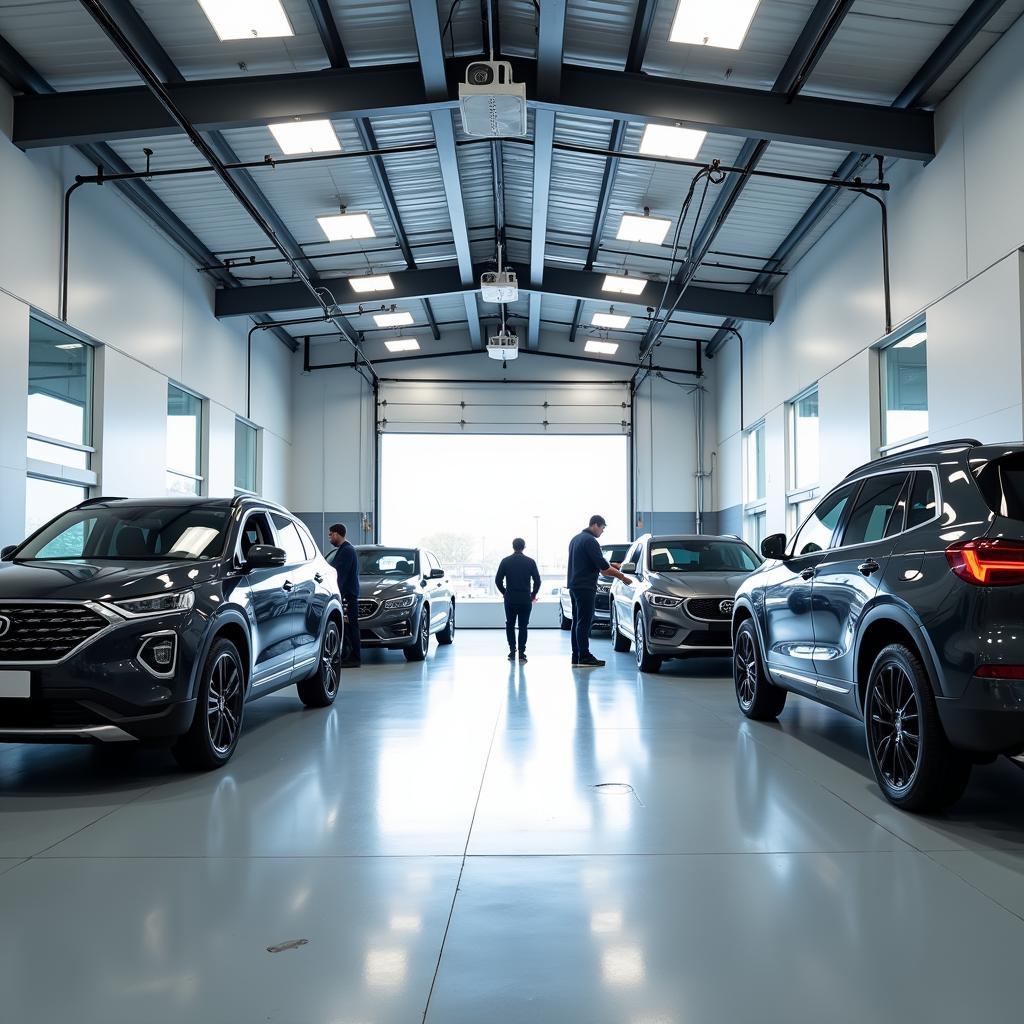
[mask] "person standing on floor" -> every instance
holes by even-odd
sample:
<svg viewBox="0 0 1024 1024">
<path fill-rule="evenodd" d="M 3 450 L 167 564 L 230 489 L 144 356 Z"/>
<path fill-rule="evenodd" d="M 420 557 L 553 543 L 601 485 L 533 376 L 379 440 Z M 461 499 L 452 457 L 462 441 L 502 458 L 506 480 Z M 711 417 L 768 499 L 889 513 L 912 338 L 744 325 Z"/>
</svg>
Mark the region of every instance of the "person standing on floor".
<svg viewBox="0 0 1024 1024">
<path fill-rule="evenodd" d="M 599 515 L 593 515 L 590 520 L 588 527 L 573 538 L 569 545 L 567 583 L 570 593 L 572 608 L 572 666 L 588 668 L 605 666 L 606 662 L 593 656 L 590 651 L 589 642 L 594 616 L 598 575 L 612 576 L 628 584 L 631 580 L 609 564 L 604 557 L 598 540 L 606 529 L 606 521 Z"/>
<path fill-rule="evenodd" d="M 360 573 L 358 556 L 353 545 L 347 539 L 346 524 L 336 523 L 329 528 L 328 538 L 334 550 L 326 557 L 337 572 L 345 617 L 343 668 L 356 668 L 361 666 L 361 650 L 359 620 Z"/>
<path fill-rule="evenodd" d="M 503 559 L 498 568 L 495 580 L 495 585 L 504 598 L 507 637 L 509 648 L 508 661 L 515 661 L 517 649 L 519 661 L 523 663 L 527 662 L 526 648 L 529 622 L 533 603 L 537 600 L 541 585 L 541 576 L 536 562 L 524 554 L 525 540 L 516 537 L 513 541 L 513 553 Z M 516 634 L 516 623 L 518 623 L 518 646 Z"/>
</svg>

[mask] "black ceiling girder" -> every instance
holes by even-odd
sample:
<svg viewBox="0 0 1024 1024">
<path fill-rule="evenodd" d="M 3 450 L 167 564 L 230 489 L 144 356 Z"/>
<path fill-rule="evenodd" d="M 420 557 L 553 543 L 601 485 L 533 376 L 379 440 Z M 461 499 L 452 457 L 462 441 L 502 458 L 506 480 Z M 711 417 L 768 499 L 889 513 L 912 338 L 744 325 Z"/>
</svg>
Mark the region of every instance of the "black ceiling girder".
<svg viewBox="0 0 1024 1024">
<path fill-rule="evenodd" d="M 140 180 L 128 180 L 115 183 L 115 187 L 148 219 L 199 266 L 208 266 L 219 262 L 201 240 Z M 56 94 L 54 88 L 0 35 L 0 75 L 14 88 L 27 95 L 35 94 L 46 95 Z M 79 145 L 75 148 L 93 167 L 103 167 L 106 172 L 117 174 L 129 173 L 132 169 L 105 143 Z M 239 282 L 228 270 L 219 267 L 212 274 L 227 291 L 242 287 Z M 276 338 L 294 352 L 298 345 L 285 330 L 276 327 L 272 332 Z M 263 314 L 254 314 L 253 319 L 261 323 L 269 322 L 270 318 Z"/>
<path fill-rule="evenodd" d="M 771 92 L 790 103 L 794 101 L 853 5 L 854 0 L 818 0 L 787 60 L 774 83 Z M 747 139 L 734 163 L 744 168 L 742 172 L 729 175 L 719 190 L 711 210 L 698 232 L 675 281 L 678 287 L 685 289 L 698 271 L 702 261 L 727 219 L 772 140 L 764 137 L 757 139 Z M 661 330 L 653 324 L 641 346 L 641 360 L 645 357 L 658 338 Z"/>
<path fill-rule="evenodd" d="M 951 29 L 892 104 L 894 108 L 909 108 L 920 102 L 931 87 L 1004 4 L 1006 0 L 974 0 L 970 7 Z M 834 186 L 825 186 L 777 248 L 768 262 L 777 270 L 827 212 L 839 195 L 840 189 Z M 850 152 L 832 176 L 841 180 L 850 180 L 869 158 L 870 154 Z M 707 354 L 711 358 L 732 335 L 732 329 L 738 326 L 739 321 L 730 319 L 714 337 L 708 347 Z M 771 281 L 770 275 L 762 274 L 749 287 L 748 291 L 759 291 Z"/>
<path fill-rule="evenodd" d="M 808 97 L 793 100 L 765 91 L 563 64 L 558 99 L 536 98 L 537 62 L 510 57 L 518 80 L 526 81 L 531 108 L 602 118 L 684 125 L 719 133 L 918 159 L 934 157 L 933 113 L 895 109 L 857 102 Z M 189 82 L 168 88 L 169 96 L 195 126 L 203 130 L 262 125 L 287 117 L 384 116 L 449 111 L 457 106 L 456 85 L 469 60 L 464 57 L 444 61 L 436 8 L 426 0 L 410 0 L 421 45 L 421 64 L 414 63 Z M 21 149 L 177 133 L 175 124 L 144 88 L 130 87 L 68 92 L 45 97 L 29 96 L 15 98 L 14 141 Z"/>
<path fill-rule="evenodd" d="M 469 286 L 463 283 L 460 269 L 455 267 L 423 268 L 416 271 L 398 271 L 391 274 L 395 288 L 385 294 L 370 296 L 353 296 L 348 277 L 324 277 L 320 283 L 334 291 L 337 298 L 346 304 L 361 304 L 365 309 L 372 310 L 392 303 L 444 295 L 475 294 L 479 277 L 490 266 L 482 264 L 472 268 L 473 278 Z M 220 317 L 285 312 L 312 308 L 309 293 L 299 282 L 287 281 L 279 283 L 252 285 L 242 289 L 220 289 L 216 296 L 216 315 Z M 720 318 L 733 317 L 771 323 L 773 316 L 772 296 L 692 285 L 685 293 L 678 308 L 683 311 Z M 604 274 L 548 266 L 541 294 L 593 301 L 608 301 L 608 294 L 602 291 Z M 618 296 L 615 303 L 616 308 L 630 309 L 635 316 L 646 316 L 646 303 L 629 296 Z M 522 284 L 529 279 L 529 268 L 523 265 L 510 264 L 520 279 L 520 292 L 533 292 L 533 287 Z M 669 301 L 675 301 L 678 292 L 670 286 Z"/>
<path fill-rule="evenodd" d="M 412 65 L 419 79 L 419 89 L 427 101 L 440 105 L 431 109 L 430 114 L 437 146 L 437 152 L 453 233 L 462 286 L 469 287 L 474 285 L 472 257 L 451 111 L 448 104 L 449 87 L 436 0 L 409 0 L 420 65 Z M 464 298 L 468 326 L 473 347 L 481 350 L 484 344 L 475 291 L 465 293 Z"/>
</svg>

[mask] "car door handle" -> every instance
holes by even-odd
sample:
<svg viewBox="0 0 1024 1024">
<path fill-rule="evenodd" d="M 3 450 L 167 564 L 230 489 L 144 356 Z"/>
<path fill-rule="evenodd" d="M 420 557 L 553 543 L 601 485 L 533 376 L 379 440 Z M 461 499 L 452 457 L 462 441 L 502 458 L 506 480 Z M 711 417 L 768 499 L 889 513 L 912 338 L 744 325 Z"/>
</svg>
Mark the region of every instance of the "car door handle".
<svg viewBox="0 0 1024 1024">
<path fill-rule="evenodd" d="M 866 577 L 878 572 L 880 567 L 878 563 L 873 559 L 869 559 L 858 565 L 858 570 Z"/>
<path fill-rule="evenodd" d="M 282 584 L 282 589 L 286 591 L 291 591 L 294 587 L 293 581 L 287 580 Z"/>
<path fill-rule="evenodd" d="M 317 571 L 314 576 L 315 582 L 319 584 L 323 583 L 324 579 L 323 575 Z"/>
<path fill-rule="evenodd" d="M 812 580 L 816 574 L 816 570 L 813 568 L 807 568 L 801 571 L 800 575 L 803 580 L 808 581 Z"/>
</svg>

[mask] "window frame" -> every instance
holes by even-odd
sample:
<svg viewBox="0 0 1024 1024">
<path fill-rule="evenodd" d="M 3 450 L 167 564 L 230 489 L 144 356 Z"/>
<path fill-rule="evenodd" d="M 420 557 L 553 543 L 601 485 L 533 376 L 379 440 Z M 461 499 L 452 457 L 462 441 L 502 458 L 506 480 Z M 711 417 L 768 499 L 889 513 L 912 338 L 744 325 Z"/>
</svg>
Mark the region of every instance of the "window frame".
<svg viewBox="0 0 1024 1024">
<path fill-rule="evenodd" d="M 889 523 L 888 516 L 883 527 L 883 537 L 846 544 L 846 536 L 854 513 L 858 508 L 863 490 L 868 481 L 884 477 L 904 477 L 890 516 L 907 492 L 908 485 L 913 487 L 914 469 L 905 467 L 894 467 L 858 478 L 855 482 L 857 486 L 853 502 L 845 509 L 829 550 L 851 549 L 866 546 L 870 547 L 886 541 L 893 541 L 907 531 L 904 529 L 892 534 L 885 533 Z"/>
<path fill-rule="evenodd" d="M 747 493 L 751 474 L 750 470 L 751 450 L 753 439 L 759 436 L 759 441 L 755 446 L 754 460 L 760 455 L 760 460 L 765 467 L 763 485 L 765 493 L 767 490 L 767 476 L 765 442 L 765 420 L 763 419 L 743 431 L 742 438 L 743 505 L 744 533 L 743 539 L 759 552 L 759 543 L 752 539 L 753 525 L 755 520 L 763 515 L 765 535 L 767 537 L 767 494 L 753 496 Z M 757 478 L 756 464 L 753 477 Z"/>
<path fill-rule="evenodd" d="M 809 516 L 794 535 L 789 543 L 787 557 L 791 559 L 817 557 L 836 549 L 835 538 L 842 536 L 850 508 L 858 496 L 863 482 L 862 478 L 852 481 L 844 481 L 826 493 L 815 506 L 811 515 L 815 515 L 819 507 L 839 491 L 850 488 L 850 496 L 845 505 L 826 545 L 813 552 L 798 553 L 796 549 L 802 530 L 810 520 Z"/>
<path fill-rule="evenodd" d="M 795 533 L 802 524 L 799 518 L 798 505 L 817 499 L 820 495 L 820 478 L 811 484 L 800 487 L 796 487 L 796 476 L 798 452 L 795 420 L 797 404 L 814 394 L 818 397 L 819 411 L 817 418 L 819 426 L 819 444 L 820 442 L 820 397 L 819 382 L 815 382 L 792 398 L 786 404 L 786 479 L 787 483 L 786 500 L 786 509 L 787 525 L 791 534 Z"/>
<path fill-rule="evenodd" d="M 878 362 L 878 419 L 880 441 L 878 451 L 879 455 L 883 457 L 899 454 L 910 448 L 926 443 L 930 435 L 930 419 L 926 431 L 894 440 L 888 438 L 886 429 L 889 410 L 888 403 L 887 368 L 888 353 L 902 341 L 913 334 L 924 331 L 926 337 L 923 343 L 927 347 L 928 337 L 927 317 L 921 316 L 888 335 L 876 347 Z M 930 416 L 926 383 L 925 388 L 925 416 Z M 927 382 L 928 360 L 926 351 L 925 372 Z"/>
<path fill-rule="evenodd" d="M 208 428 L 208 399 L 193 390 L 182 385 L 168 378 L 167 387 L 165 418 L 169 424 L 170 418 L 170 392 L 172 388 L 199 401 L 199 418 L 197 434 L 197 462 L 198 474 L 192 474 L 173 469 L 168 464 L 165 468 L 166 475 L 176 477 L 183 480 L 192 480 L 198 484 L 198 489 L 194 492 L 197 497 L 206 495 L 205 461 L 207 457 L 205 432 Z M 168 488 L 168 496 L 177 494 Z"/>
<path fill-rule="evenodd" d="M 258 496 L 261 490 L 261 462 L 260 455 L 262 443 L 262 428 L 245 417 L 235 414 L 235 468 L 237 472 L 238 428 L 240 424 L 253 432 L 253 488 L 250 489 L 240 486 L 236 472 L 234 478 L 234 492 L 235 496 L 248 495 Z"/>
</svg>

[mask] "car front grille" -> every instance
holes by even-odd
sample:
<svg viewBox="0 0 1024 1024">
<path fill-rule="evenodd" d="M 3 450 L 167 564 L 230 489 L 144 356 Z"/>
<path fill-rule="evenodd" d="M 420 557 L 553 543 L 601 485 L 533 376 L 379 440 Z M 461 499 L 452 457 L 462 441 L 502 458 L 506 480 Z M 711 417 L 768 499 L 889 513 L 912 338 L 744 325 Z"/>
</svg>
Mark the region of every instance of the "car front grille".
<svg viewBox="0 0 1024 1024">
<path fill-rule="evenodd" d="M 49 700 L 45 701 L 0 699 L 0 729 L 44 729 L 85 727 L 109 724 L 109 720 L 74 700 Z"/>
<path fill-rule="evenodd" d="M 713 597 L 715 598 L 695 598 L 687 600 L 683 605 L 690 618 L 707 621 L 726 622 L 731 621 L 733 601 L 731 598 Z M 723 611 L 722 605 L 726 605 L 726 610 Z"/>
<path fill-rule="evenodd" d="M 718 647 L 727 648 L 731 647 L 732 641 L 730 630 L 726 628 L 719 628 L 703 631 L 691 631 L 683 640 L 679 646 L 696 648 L 707 647 Z"/>
<path fill-rule="evenodd" d="M 379 602 L 372 600 L 360 600 L 358 604 L 359 619 L 368 618 L 374 615 L 379 607 Z"/>
<path fill-rule="evenodd" d="M 42 663 L 58 661 L 108 626 L 108 621 L 85 605 L 73 604 L 17 604 L 0 602 L 0 663 Z"/>
</svg>

